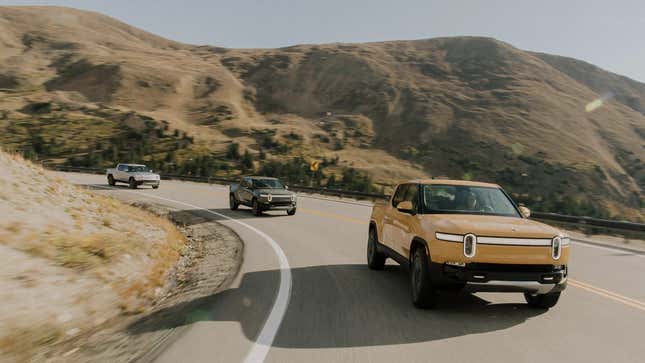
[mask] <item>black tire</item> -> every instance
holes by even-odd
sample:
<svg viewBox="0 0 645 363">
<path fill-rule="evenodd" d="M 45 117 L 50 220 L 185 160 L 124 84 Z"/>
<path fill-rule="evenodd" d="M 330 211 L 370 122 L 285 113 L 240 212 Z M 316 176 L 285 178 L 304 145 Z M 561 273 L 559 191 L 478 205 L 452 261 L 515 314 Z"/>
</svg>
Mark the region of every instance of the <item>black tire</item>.
<svg viewBox="0 0 645 363">
<path fill-rule="evenodd" d="M 234 211 L 238 209 L 239 205 L 239 204 L 236 199 L 234 194 L 231 193 L 229 196 L 229 203 L 230 209 Z"/>
<path fill-rule="evenodd" d="M 382 253 L 378 252 L 378 240 L 376 231 L 374 228 L 370 228 L 368 235 L 367 250 L 367 264 L 370 269 L 375 270 L 381 270 L 384 268 L 387 257 Z"/>
<path fill-rule="evenodd" d="M 137 187 L 137 186 L 136 182 L 134 178 L 130 178 L 129 181 L 129 188 L 132 189 L 136 189 Z"/>
<path fill-rule="evenodd" d="M 296 208 L 292 208 L 287 210 L 287 215 L 292 216 L 296 214 Z"/>
<path fill-rule="evenodd" d="M 257 201 L 258 200 L 254 198 L 252 201 L 252 212 L 255 216 L 259 216 L 262 214 L 262 210 L 261 210 L 259 205 Z"/>
<path fill-rule="evenodd" d="M 553 292 L 555 293 L 541 294 L 536 294 L 524 293 L 524 296 L 529 306 L 536 308 L 544 309 L 548 309 L 554 307 L 557 303 L 559 299 L 561 292 Z"/>
<path fill-rule="evenodd" d="M 152 188 L 154 189 L 158 189 L 159 187 L 159 185 L 153 185 Z"/>
<path fill-rule="evenodd" d="M 413 251 L 410 271 L 411 283 L 412 301 L 415 307 L 423 309 L 432 308 L 436 305 L 436 293 L 432 283 L 429 265 L 430 265 L 428 256 L 427 256 L 425 248 L 419 247 Z"/>
<path fill-rule="evenodd" d="M 108 179 L 108 184 L 111 186 L 115 186 L 115 181 L 113 177 L 114 176 L 110 174 L 109 176 L 108 174 L 107 181 Z"/>
</svg>

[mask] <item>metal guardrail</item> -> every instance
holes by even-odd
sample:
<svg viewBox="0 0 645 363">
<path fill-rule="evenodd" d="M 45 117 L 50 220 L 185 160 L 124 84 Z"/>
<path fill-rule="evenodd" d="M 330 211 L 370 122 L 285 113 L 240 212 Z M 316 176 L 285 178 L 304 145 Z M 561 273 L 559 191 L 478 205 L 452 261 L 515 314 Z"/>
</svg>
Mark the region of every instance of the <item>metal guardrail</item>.
<svg viewBox="0 0 645 363">
<path fill-rule="evenodd" d="M 645 224 L 626 221 L 609 220 L 580 216 L 563 215 L 555 213 L 535 212 L 531 212 L 531 217 L 536 219 L 559 222 L 587 227 L 594 227 L 625 231 L 641 232 L 645 234 Z M 294 185 L 289 185 L 291 190 L 343 197 L 351 197 L 367 199 L 389 199 L 388 195 L 373 193 L 366 193 L 353 191 Z M 236 182 L 237 179 L 214 177 L 207 177 L 183 175 L 161 174 L 161 180 L 178 180 L 209 183 L 221 183 L 228 184 Z M 77 167 L 56 165 L 43 165 L 47 168 L 59 171 L 70 172 L 79 172 L 95 174 L 104 174 L 106 170 L 98 168 Z"/>
<path fill-rule="evenodd" d="M 316 193 L 327 195 L 364 198 L 369 199 L 386 199 L 390 196 L 376 193 L 368 193 L 336 189 L 332 189 L 320 187 L 314 187 L 295 185 L 290 184 L 289 187 L 291 190 Z M 178 180 L 198 182 L 209 183 L 220 183 L 229 184 L 237 182 L 238 179 L 215 177 L 208 177 L 172 174 L 160 174 L 162 180 Z M 44 167 L 53 170 L 67 172 L 78 172 L 94 174 L 105 174 L 106 169 L 100 168 L 81 167 L 57 165 L 49 165 L 45 164 Z"/>
<path fill-rule="evenodd" d="M 605 228 L 624 231 L 645 232 L 645 224 L 626 221 L 622 221 L 602 219 L 580 216 L 572 216 L 553 213 L 537 212 L 532 212 L 531 217 L 536 219 L 560 222 L 570 224 L 574 224 L 579 226 Z"/>
</svg>

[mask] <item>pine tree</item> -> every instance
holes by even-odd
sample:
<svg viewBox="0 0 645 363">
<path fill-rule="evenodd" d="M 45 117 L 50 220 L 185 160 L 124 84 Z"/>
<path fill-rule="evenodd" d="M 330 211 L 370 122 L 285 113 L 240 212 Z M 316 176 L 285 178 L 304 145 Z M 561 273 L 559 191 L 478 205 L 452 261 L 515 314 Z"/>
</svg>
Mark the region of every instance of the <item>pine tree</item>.
<svg viewBox="0 0 645 363">
<path fill-rule="evenodd" d="M 240 158 L 239 145 L 238 143 L 232 143 L 228 146 L 227 150 L 226 155 L 227 158 L 233 160 L 237 160 Z"/>
<path fill-rule="evenodd" d="M 247 149 L 243 155 L 241 162 L 241 166 L 244 171 L 249 170 L 253 168 L 253 159 L 251 155 Z"/>
</svg>

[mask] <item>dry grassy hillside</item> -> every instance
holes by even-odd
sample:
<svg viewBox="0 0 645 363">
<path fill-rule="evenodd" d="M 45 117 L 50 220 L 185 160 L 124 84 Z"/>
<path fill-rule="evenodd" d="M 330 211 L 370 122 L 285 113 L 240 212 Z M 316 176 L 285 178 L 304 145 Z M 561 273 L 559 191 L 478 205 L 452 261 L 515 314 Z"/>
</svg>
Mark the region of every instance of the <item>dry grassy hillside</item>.
<svg viewBox="0 0 645 363">
<path fill-rule="evenodd" d="M 149 303 L 158 289 L 165 283 L 168 272 L 178 259 L 185 240 L 170 222 L 109 198 L 97 195 L 60 180 L 20 157 L 0 151 L 0 261 L 0 322 L 0 361 L 30 361 L 36 357 L 43 345 L 57 343 L 99 326 L 119 314 L 136 312 Z"/>
<path fill-rule="evenodd" d="M 642 108 L 645 97 L 645 85 L 576 60 L 524 51 L 490 38 L 465 37 L 359 44 L 302 45 L 270 50 L 241 50 L 181 44 L 163 39 L 98 14 L 64 8 L 0 7 L 0 108 L 0 128 L 5 131 L 0 140 L 6 147 L 27 151 L 54 162 L 85 160 L 85 164 L 104 165 L 120 160 L 142 159 L 163 170 L 228 175 L 243 171 L 287 173 L 294 182 L 328 183 L 329 175 L 343 176 L 341 186 L 348 186 L 354 174 L 346 172 L 352 167 L 373 177 L 356 185 L 378 184 L 386 186 L 402 179 L 432 175 L 498 181 L 522 201 L 539 210 L 643 219 L 645 180 L 645 117 Z M 278 164 L 300 155 L 303 161 L 325 158 L 325 171 L 317 176 L 303 175 L 297 160 L 287 166 Z M 592 111 L 586 106 L 610 92 L 614 95 Z"/>
<path fill-rule="evenodd" d="M 630 108 L 645 115 L 645 84 L 633 80 L 623 76 L 606 71 L 592 64 L 572 58 L 540 53 L 533 53 L 547 63 L 580 83 L 585 85 L 598 94 L 610 99 L 614 99 Z"/>
</svg>

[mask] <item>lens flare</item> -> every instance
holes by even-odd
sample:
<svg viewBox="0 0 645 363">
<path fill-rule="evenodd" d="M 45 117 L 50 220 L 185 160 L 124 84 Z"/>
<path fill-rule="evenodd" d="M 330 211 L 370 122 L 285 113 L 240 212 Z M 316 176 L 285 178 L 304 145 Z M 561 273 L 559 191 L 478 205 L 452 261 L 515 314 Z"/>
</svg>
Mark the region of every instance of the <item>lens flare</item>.
<svg viewBox="0 0 645 363">
<path fill-rule="evenodd" d="M 585 107 L 586 112 L 591 112 L 601 107 L 604 102 L 603 100 L 599 98 L 600 99 L 596 99 L 591 102 L 588 103 Z"/>
<path fill-rule="evenodd" d="M 593 112 L 604 104 L 604 102 L 612 98 L 613 98 L 613 93 L 609 92 L 602 94 L 601 97 L 594 100 L 588 103 L 585 107 L 585 111 L 588 112 Z"/>
</svg>

